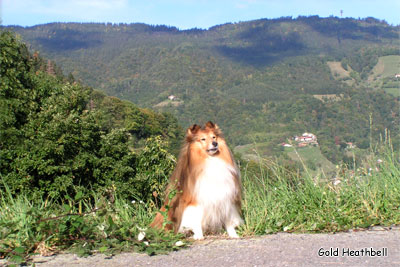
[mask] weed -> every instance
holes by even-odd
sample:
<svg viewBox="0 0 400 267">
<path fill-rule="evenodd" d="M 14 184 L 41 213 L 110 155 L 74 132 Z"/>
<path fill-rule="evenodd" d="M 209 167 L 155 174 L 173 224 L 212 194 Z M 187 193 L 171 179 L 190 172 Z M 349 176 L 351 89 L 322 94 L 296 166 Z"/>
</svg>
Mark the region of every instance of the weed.
<svg viewBox="0 0 400 267">
<path fill-rule="evenodd" d="M 259 159 L 260 169 L 265 169 L 269 171 L 253 174 L 245 170 L 243 176 L 243 186 L 245 190 L 243 205 L 243 214 L 246 223 L 240 228 L 242 235 L 256 235 L 283 231 L 288 232 L 333 232 L 347 230 L 352 228 L 365 227 L 376 225 L 400 224 L 400 164 L 389 144 L 380 146 L 380 152 L 376 148 L 363 166 L 355 170 L 349 169 L 346 165 L 338 166 L 334 180 L 321 176 L 312 177 L 307 171 L 300 175 L 286 169 L 272 161 Z"/>
<path fill-rule="evenodd" d="M 144 252 L 150 255 L 164 253 L 185 247 L 185 243 L 180 242 L 183 236 L 148 228 L 147 227 L 152 219 L 154 212 L 147 204 L 139 202 L 131 202 L 114 196 L 113 201 L 105 197 L 94 195 L 90 198 L 83 198 L 83 194 L 78 192 L 74 197 L 68 197 L 66 203 L 56 203 L 48 200 L 34 202 L 22 196 L 13 197 L 6 192 L 2 192 L 0 200 L 0 258 L 8 257 L 9 261 L 18 264 L 28 261 L 32 254 L 51 255 L 65 249 L 81 256 L 85 256 L 98 252 L 112 255 L 124 251 L 131 251 Z M 140 233 L 142 237 L 138 238 Z"/>
</svg>

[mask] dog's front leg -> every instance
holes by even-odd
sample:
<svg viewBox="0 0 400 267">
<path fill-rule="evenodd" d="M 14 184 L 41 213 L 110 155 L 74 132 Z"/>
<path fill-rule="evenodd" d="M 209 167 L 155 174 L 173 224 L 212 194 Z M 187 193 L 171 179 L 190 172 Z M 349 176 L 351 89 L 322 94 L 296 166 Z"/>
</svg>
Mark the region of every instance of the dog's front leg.
<svg viewBox="0 0 400 267">
<path fill-rule="evenodd" d="M 196 206 L 193 205 L 186 207 L 183 213 L 182 218 L 181 224 L 179 228 L 179 232 L 184 232 L 188 230 L 191 230 L 194 234 L 193 238 L 196 240 L 200 240 L 204 238 L 203 233 L 202 226 L 203 210 L 200 206 Z"/>
<path fill-rule="evenodd" d="M 231 226 L 227 226 L 229 227 L 226 227 L 226 230 L 229 236 L 229 237 L 234 238 L 239 238 L 239 237 L 236 232 L 235 227 Z"/>
<path fill-rule="evenodd" d="M 228 217 L 225 223 L 225 227 L 229 237 L 234 238 L 239 238 L 238 234 L 236 232 L 235 228 L 240 225 L 243 221 L 240 216 L 238 210 L 239 209 L 235 206 L 233 206 L 232 205 L 230 214 Z"/>
</svg>

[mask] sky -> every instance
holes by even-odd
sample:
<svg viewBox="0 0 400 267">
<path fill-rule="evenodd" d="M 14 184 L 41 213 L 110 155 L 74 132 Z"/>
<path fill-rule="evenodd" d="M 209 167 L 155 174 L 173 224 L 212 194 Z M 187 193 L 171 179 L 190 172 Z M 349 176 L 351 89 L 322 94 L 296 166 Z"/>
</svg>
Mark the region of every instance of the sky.
<svg viewBox="0 0 400 267">
<path fill-rule="evenodd" d="M 357 18 L 374 17 L 387 22 L 392 25 L 400 25 L 400 0 L 394 0 L 145 0 L 141 1 L 135 0 L 0 0 L 0 24 L 8 25 L 31 26 L 54 22 L 79 22 L 144 23 L 154 25 L 161 25 L 174 26 L 182 30 L 193 28 L 207 29 L 213 26 L 231 22 L 238 22 L 266 18 L 270 19 L 289 16 L 294 17 L 316 15 L 323 17 L 336 16 L 341 17 L 350 17 Z"/>
</svg>

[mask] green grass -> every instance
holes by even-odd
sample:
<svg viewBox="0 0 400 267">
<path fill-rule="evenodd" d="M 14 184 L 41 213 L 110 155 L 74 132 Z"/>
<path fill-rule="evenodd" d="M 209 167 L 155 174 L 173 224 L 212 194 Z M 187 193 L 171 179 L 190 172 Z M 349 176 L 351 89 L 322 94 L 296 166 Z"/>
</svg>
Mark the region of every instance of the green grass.
<svg viewBox="0 0 400 267">
<path fill-rule="evenodd" d="M 164 232 L 149 228 L 148 226 L 154 217 L 155 209 L 144 203 L 133 203 L 123 199 L 119 199 L 114 196 L 110 197 L 94 196 L 85 198 L 79 193 L 73 198 L 68 197 L 66 203 L 54 203 L 50 201 L 32 201 L 23 196 L 12 196 L 7 192 L 0 192 L 0 258 L 7 258 L 10 263 L 20 264 L 28 261 L 33 254 L 50 255 L 62 251 L 70 251 L 76 253 L 80 256 L 85 256 L 99 252 L 113 255 L 122 251 L 129 251 L 144 252 L 150 255 L 176 250 L 186 246 L 188 241 L 180 244 L 175 242 L 182 240 L 182 236 Z M 139 239 L 139 234 L 144 235 L 143 239 Z"/>
<path fill-rule="evenodd" d="M 244 236 L 260 235 L 281 232 L 334 232 L 377 225 L 385 225 L 400 224 L 400 168 L 399 157 L 387 145 L 369 157 L 367 162 L 356 170 L 351 170 L 344 166 L 335 167 L 335 181 L 325 177 L 311 174 L 307 169 L 302 173 L 284 167 L 274 161 L 258 159 L 256 167 L 248 165 L 242 168 L 242 179 L 244 191 L 243 204 L 243 217 L 245 222 L 239 229 L 239 235 Z M 64 203 L 56 203 L 49 200 L 33 201 L 22 195 L 12 197 L 5 184 L 5 190 L 0 192 L 0 258 L 7 258 L 10 263 L 19 263 L 29 262 L 30 256 L 36 253 L 46 255 L 63 251 L 72 251 L 82 256 L 97 253 L 114 254 L 123 251 L 136 251 L 151 254 L 164 253 L 185 247 L 190 242 L 182 236 L 158 231 L 148 228 L 156 210 L 151 203 L 134 203 L 117 197 L 113 194 L 105 196 L 84 196 L 79 192 L 73 197 L 66 197 Z M 318 152 L 303 154 L 307 157 L 318 156 Z M 139 234 L 144 235 L 144 239 L 138 240 Z M 183 241 L 182 247 L 177 241 Z M 376 163 L 379 158 L 382 162 Z M 299 155 L 303 155 L 300 149 Z"/>
<path fill-rule="evenodd" d="M 343 166 L 337 168 L 336 180 L 329 180 L 305 174 L 301 175 L 290 171 L 270 161 L 260 161 L 260 172 L 254 175 L 250 172 L 244 172 L 243 176 L 244 196 L 243 207 L 245 223 L 240 230 L 243 235 L 259 235 L 284 231 L 289 232 L 334 232 L 375 225 L 388 225 L 400 223 L 400 172 L 399 159 L 393 155 L 392 151 L 388 149 L 378 158 L 384 161 L 377 166 L 377 157 L 371 157 L 367 164 L 374 170 L 370 171 L 368 167 L 352 171 Z"/>
</svg>

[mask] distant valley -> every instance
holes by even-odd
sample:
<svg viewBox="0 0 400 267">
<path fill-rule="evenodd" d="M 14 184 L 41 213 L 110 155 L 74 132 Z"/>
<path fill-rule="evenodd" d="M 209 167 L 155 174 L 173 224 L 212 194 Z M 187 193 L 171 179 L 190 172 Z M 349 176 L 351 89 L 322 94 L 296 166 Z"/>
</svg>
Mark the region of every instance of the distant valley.
<svg viewBox="0 0 400 267">
<path fill-rule="evenodd" d="M 372 18 L 362 20 L 315 17 L 282 18 L 271 20 L 263 19 L 232 24 L 218 25 L 207 30 L 195 29 L 182 31 L 173 27 L 138 24 L 99 24 L 55 23 L 26 28 L 10 27 L 29 43 L 32 51 L 37 51 L 43 56 L 50 59 L 68 75 L 110 95 L 134 102 L 140 106 L 171 113 L 177 118 L 182 127 L 186 127 L 193 123 L 212 120 L 218 123 L 233 146 L 239 146 L 236 152 L 249 153 L 250 149 L 239 149 L 254 144 L 263 144 L 262 156 L 278 156 L 288 160 L 292 159 L 290 152 L 285 153 L 280 144 L 297 134 L 312 132 L 318 136 L 320 152 L 333 163 L 353 160 L 341 145 L 352 141 L 361 152 L 370 146 L 371 140 L 377 140 L 387 129 L 391 132 L 395 145 L 399 143 L 399 106 L 400 70 L 399 38 L 400 28 Z"/>
</svg>

